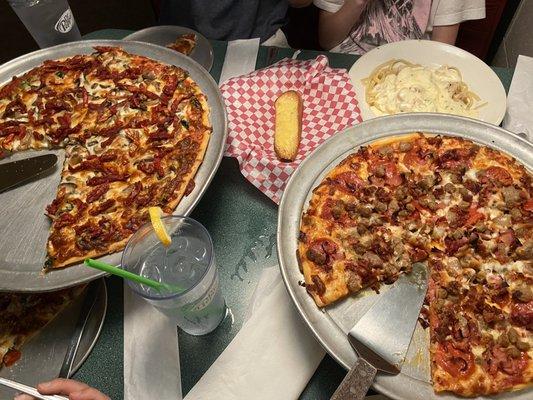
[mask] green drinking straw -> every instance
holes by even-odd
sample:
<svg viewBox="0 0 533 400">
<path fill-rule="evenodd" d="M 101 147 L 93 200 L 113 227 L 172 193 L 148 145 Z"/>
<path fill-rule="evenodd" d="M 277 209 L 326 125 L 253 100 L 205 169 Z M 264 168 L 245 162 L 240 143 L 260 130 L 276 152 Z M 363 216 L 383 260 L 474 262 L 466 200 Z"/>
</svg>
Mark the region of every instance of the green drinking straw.
<svg viewBox="0 0 533 400">
<path fill-rule="evenodd" d="M 103 262 L 91 259 L 86 259 L 85 264 L 90 267 L 133 281 L 137 283 L 146 285 L 157 290 L 161 292 L 162 290 L 177 292 L 181 292 L 185 290 L 181 287 L 162 283 L 141 276 L 114 266 L 108 264 Z"/>
</svg>

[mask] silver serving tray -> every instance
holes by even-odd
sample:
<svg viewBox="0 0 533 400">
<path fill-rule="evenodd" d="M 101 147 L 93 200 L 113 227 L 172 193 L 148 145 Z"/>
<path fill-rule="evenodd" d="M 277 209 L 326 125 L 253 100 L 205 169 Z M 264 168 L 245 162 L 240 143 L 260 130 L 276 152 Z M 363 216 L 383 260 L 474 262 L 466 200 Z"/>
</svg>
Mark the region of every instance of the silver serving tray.
<svg viewBox="0 0 533 400">
<path fill-rule="evenodd" d="M 82 294 L 75 301 L 23 347 L 21 359 L 11 367 L 0 369 L 0 376 L 35 387 L 38 383 L 51 380 L 57 377 L 60 370 L 78 318 L 84 297 Z M 98 284 L 97 295 L 82 336 L 73 366 L 72 376 L 79 369 L 92 350 L 100 334 L 107 310 L 107 291 L 105 282 L 102 278 Z M 14 394 L 12 390 L 0 386 L 0 399 L 12 399 Z"/>
<path fill-rule="evenodd" d="M 214 58 L 213 49 L 209 41 L 201 34 L 189 28 L 179 26 L 167 25 L 162 26 L 154 26 L 137 31 L 123 38 L 123 40 L 127 40 L 145 42 L 159 45 L 164 47 L 169 44 L 174 42 L 179 35 L 191 33 L 195 34 L 197 39 L 196 46 L 188 57 L 190 57 L 201 65 L 208 71 L 212 68 Z"/>
<path fill-rule="evenodd" d="M 459 136 L 497 149 L 512 155 L 531 170 L 533 166 L 533 145 L 520 137 L 494 125 L 467 118 L 427 113 L 423 114 L 407 114 L 383 117 L 369 120 L 335 135 L 320 146 L 300 164 L 289 180 L 279 207 L 277 239 L 279 264 L 288 291 L 299 312 L 313 333 L 330 355 L 338 361 L 344 368 L 349 369 L 355 363 L 357 356 L 347 340 L 347 332 L 376 300 L 376 294 L 370 289 L 354 297 L 348 298 L 322 310 L 318 308 L 312 299 L 298 283 L 303 281 L 296 256 L 297 244 L 301 214 L 307 208 L 312 189 L 318 185 L 329 171 L 361 145 L 369 144 L 378 139 L 418 131 L 453 136 Z M 435 395 L 430 382 L 430 369 L 428 348 L 429 333 L 418 324 L 409 348 L 401 373 L 396 376 L 378 373 L 373 386 L 385 395 L 393 399 L 412 400 L 443 400 L 458 398 L 451 394 Z M 531 399 L 531 389 L 491 397 L 491 399 Z M 382 291 L 388 290 L 384 284 Z"/>
<path fill-rule="evenodd" d="M 101 277 L 104 273 L 79 264 L 45 274 L 41 272 L 46 256 L 46 244 L 50 222 L 44 214 L 45 208 L 54 198 L 60 178 L 60 174 L 64 157 L 63 150 L 50 151 L 58 154 L 59 161 L 55 169 L 46 177 L 0 194 L 0 291 L 50 291 L 79 284 Z M 207 71 L 190 58 L 170 49 L 142 42 L 109 40 L 90 40 L 65 44 L 27 54 L 0 66 L 0 86 L 13 77 L 39 65 L 45 60 L 62 58 L 80 54 L 90 54 L 95 46 L 118 46 L 131 53 L 148 57 L 165 63 L 179 66 L 185 69 L 198 84 L 203 92 L 207 95 L 213 132 L 203 161 L 194 179 L 195 189 L 179 203 L 174 214 L 179 215 L 188 215 L 198 202 L 215 174 L 222 157 L 227 134 L 227 117 L 224 102 L 217 85 Z M 0 160 L 0 164 L 42 153 L 34 150 L 14 154 L 6 159 Z M 103 261 L 116 265 L 120 264 L 121 252 L 101 258 Z"/>
</svg>

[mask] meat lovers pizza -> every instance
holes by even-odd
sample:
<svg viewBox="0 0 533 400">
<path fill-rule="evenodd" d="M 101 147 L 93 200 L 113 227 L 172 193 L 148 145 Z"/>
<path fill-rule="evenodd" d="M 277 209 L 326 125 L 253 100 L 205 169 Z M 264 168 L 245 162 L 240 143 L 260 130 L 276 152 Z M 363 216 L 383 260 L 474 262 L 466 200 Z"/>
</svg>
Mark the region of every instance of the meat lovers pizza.
<svg viewBox="0 0 533 400">
<path fill-rule="evenodd" d="M 96 47 L 94 53 L 53 61 L 48 61 L 11 81 L 0 89 L 0 150 L 15 151 L 35 149 L 65 148 L 66 157 L 56 198 L 45 210 L 52 221 L 47 248 L 47 268 L 61 268 L 89 257 L 96 257 L 121 250 L 129 238 L 147 219 L 147 207 L 160 206 L 165 212 L 172 212 L 183 197 L 194 189 L 193 179 L 203 159 L 212 131 L 206 97 L 187 72 L 178 67 L 164 64 L 114 47 Z"/>
<path fill-rule="evenodd" d="M 298 248 L 298 259 L 305 278 L 306 288 L 319 307 L 325 306 L 367 287 L 378 289 L 380 284 L 394 282 L 401 273 L 409 273 L 414 262 L 426 262 L 430 270 L 430 283 L 422 315 L 430 330 L 430 353 L 433 386 L 436 392 L 450 391 L 463 396 L 488 395 L 531 386 L 533 379 L 533 199 L 532 176 L 518 161 L 499 151 L 461 138 L 425 135 L 419 133 L 382 141 L 360 148 L 334 168 L 314 190 L 307 209 L 302 216 Z"/>
</svg>

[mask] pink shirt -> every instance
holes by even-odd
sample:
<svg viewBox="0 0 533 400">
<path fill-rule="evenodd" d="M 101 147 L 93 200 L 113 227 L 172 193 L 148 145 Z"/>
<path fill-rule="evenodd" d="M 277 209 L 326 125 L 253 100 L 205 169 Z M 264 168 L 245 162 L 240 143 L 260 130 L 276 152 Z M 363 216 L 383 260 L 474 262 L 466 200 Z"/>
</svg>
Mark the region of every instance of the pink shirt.
<svg viewBox="0 0 533 400">
<path fill-rule="evenodd" d="M 387 43 L 410 39 L 420 39 L 429 37 L 427 33 L 434 25 L 451 25 L 469 19 L 485 18 L 485 0 L 372 0 L 367 5 L 363 13 L 358 21 L 354 21 L 354 25 L 348 37 L 340 44 L 331 50 L 346 53 L 362 54 L 376 47 Z M 346 0 L 314 0 L 314 4 L 321 9 L 331 12 L 338 12 Z"/>
</svg>

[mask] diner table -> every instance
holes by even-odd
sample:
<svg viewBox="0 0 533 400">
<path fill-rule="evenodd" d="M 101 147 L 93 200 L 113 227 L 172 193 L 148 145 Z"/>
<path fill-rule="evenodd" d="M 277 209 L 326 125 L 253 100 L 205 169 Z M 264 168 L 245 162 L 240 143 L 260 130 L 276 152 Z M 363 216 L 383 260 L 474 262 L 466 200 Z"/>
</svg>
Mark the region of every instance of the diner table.
<svg viewBox="0 0 533 400">
<path fill-rule="evenodd" d="M 182 387 L 184 397 L 208 369 L 237 333 L 242 326 L 246 310 L 263 268 L 277 265 L 276 240 L 277 216 L 277 205 L 241 176 L 236 159 L 224 157 L 211 184 L 191 215 L 206 227 L 213 239 L 222 290 L 231 313 L 215 331 L 203 336 L 191 336 L 179 330 L 178 334 Z M 124 395 L 123 364 L 123 287 L 121 278 L 110 277 L 105 279 L 108 289 L 108 312 L 98 341 L 85 362 L 73 377 L 97 388 L 114 399 L 122 399 Z M 299 398 L 305 400 L 328 400 L 347 372 L 327 354 Z M 298 54 L 297 59 L 311 59 L 323 53 L 327 56 L 332 67 L 349 69 L 359 56 L 316 51 L 304 50 Z M 296 50 L 260 46 L 255 69 L 263 68 L 293 54 Z M 210 73 L 218 83 L 225 57 L 227 42 L 213 40 L 214 62 Z M 107 29 L 85 35 L 83 39 L 121 39 L 132 32 L 127 30 Z M 508 92 L 513 71 L 505 68 L 493 68 Z"/>
</svg>

